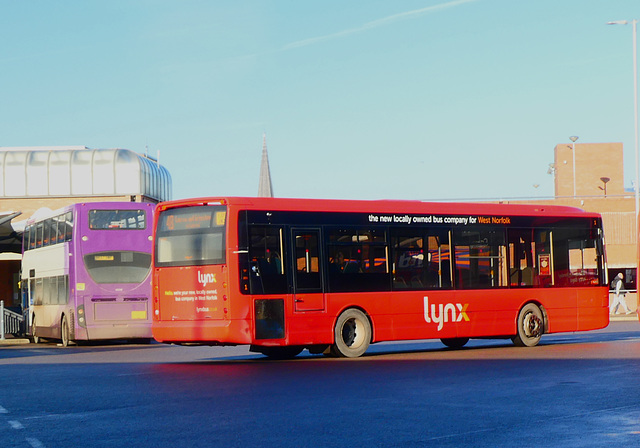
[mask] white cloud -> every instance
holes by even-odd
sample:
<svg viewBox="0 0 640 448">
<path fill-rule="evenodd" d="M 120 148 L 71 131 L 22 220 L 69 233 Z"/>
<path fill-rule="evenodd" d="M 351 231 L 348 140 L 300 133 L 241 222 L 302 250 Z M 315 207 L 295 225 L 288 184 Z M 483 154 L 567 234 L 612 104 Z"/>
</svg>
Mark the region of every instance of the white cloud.
<svg viewBox="0 0 640 448">
<path fill-rule="evenodd" d="M 305 39 L 288 44 L 281 49 L 282 51 L 300 48 L 321 42 L 339 38 L 366 31 L 393 23 L 398 21 L 410 19 L 423 15 L 437 12 L 464 4 L 476 1 L 478 0 L 455 0 L 449 2 L 435 5 L 419 9 L 396 14 L 366 23 L 364 25 L 323 36 Z"/>
</svg>

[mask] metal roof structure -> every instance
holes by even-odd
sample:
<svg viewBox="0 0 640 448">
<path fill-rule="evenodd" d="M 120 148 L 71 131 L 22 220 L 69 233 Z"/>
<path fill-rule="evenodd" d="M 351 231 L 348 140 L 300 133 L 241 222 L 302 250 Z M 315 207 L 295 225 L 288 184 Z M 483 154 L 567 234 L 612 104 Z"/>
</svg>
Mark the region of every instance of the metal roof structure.
<svg viewBox="0 0 640 448">
<path fill-rule="evenodd" d="M 20 215 L 22 212 L 11 211 L 6 212 L 0 212 L 0 254 L 4 252 L 20 253 L 22 242 L 22 233 L 16 232 L 16 231 L 11 224 L 12 219 Z M 0 259 L 2 259 L 1 255 Z"/>
<path fill-rule="evenodd" d="M 172 191 L 171 177 L 167 169 L 149 156 L 139 154 L 127 149 L 92 149 L 80 146 L 69 147 L 0 147 L 0 198 L 115 196 L 128 195 L 141 195 L 157 201 L 170 200 Z"/>
</svg>

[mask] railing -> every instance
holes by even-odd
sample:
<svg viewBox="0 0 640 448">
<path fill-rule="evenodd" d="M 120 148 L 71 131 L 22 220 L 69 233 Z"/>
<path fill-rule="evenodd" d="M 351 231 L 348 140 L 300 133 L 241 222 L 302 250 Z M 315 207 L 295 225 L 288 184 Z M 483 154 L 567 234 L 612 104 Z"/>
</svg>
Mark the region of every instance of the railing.
<svg viewBox="0 0 640 448">
<path fill-rule="evenodd" d="M 23 325 L 24 317 L 20 314 L 10 310 L 4 308 L 4 301 L 0 301 L 0 313 L 3 317 L 0 321 L 0 340 L 5 340 L 5 334 L 9 334 L 16 335 L 21 333 Z"/>
</svg>

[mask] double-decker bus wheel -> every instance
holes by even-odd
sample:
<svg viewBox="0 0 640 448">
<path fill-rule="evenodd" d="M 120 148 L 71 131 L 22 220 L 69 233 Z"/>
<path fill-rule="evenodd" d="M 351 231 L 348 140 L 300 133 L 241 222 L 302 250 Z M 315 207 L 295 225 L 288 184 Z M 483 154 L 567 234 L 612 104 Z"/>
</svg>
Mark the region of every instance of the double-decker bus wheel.
<svg viewBox="0 0 640 448">
<path fill-rule="evenodd" d="M 41 338 L 36 334 L 36 321 L 35 314 L 32 318 L 31 331 L 31 333 L 34 344 L 38 344 L 41 342 Z"/>
<path fill-rule="evenodd" d="M 63 315 L 61 323 L 61 334 L 62 346 L 64 347 L 68 347 L 70 340 L 69 324 L 68 323 L 67 317 Z"/>
<path fill-rule="evenodd" d="M 517 325 L 517 334 L 511 338 L 515 346 L 526 347 L 532 347 L 538 344 L 543 333 L 544 327 L 544 320 L 542 312 L 538 306 L 532 303 L 529 303 L 522 308 L 518 316 Z"/>
<path fill-rule="evenodd" d="M 365 353 L 371 341 L 372 335 L 371 325 L 368 318 L 361 310 L 351 308 L 343 312 L 337 319 L 334 331 L 335 342 L 331 347 L 330 351 L 333 356 L 353 358 L 358 357 Z"/>
</svg>

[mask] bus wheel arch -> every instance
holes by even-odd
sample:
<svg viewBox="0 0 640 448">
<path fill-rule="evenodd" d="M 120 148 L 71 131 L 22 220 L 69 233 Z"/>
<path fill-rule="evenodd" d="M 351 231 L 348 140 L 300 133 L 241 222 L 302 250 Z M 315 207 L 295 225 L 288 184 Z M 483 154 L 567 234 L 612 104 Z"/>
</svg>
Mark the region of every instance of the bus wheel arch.
<svg viewBox="0 0 640 448">
<path fill-rule="evenodd" d="M 373 340 L 373 324 L 371 318 L 364 310 L 354 307 L 346 309 L 339 314 L 334 325 L 334 343 L 331 345 L 330 352 L 333 356 L 340 357 L 355 358 L 364 354 Z"/>
<path fill-rule="evenodd" d="M 548 321 L 546 313 L 543 307 L 537 303 L 533 302 L 528 302 L 519 311 L 516 321 L 516 333 L 512 338 L 514 345 L 522 347 L 532 347 L 538 344 L 541 338 L 548 326 Z"/>
</svg>

